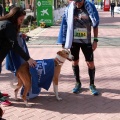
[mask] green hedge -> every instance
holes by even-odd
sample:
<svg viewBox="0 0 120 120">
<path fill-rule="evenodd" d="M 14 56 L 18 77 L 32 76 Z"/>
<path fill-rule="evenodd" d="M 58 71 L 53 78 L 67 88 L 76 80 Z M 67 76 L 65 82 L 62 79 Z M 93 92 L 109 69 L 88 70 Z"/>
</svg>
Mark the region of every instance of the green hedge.
<svg viewBox="0 0 120 120">
<path fill-rule="evenodd" d="M 30 27 L 26 26 L 24 26 L 20 28 L 20 32 L 25 33 L 30 32 L 28 31 L 33 30 L 38 27 L 35 25 L 31 25 Z"/>
</svg>

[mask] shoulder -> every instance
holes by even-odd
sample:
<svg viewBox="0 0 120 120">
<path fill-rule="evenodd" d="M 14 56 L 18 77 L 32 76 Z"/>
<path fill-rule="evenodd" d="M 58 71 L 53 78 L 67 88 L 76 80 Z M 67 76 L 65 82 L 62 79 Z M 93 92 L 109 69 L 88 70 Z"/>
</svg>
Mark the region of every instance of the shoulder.
<svg viewBox="0 0 120 120">
<path fill-rule="evenodd" d="M 94 4 L 90 2 L 89 2 L 91 6 L 95 12 L 98 12 Z"/>
<path fill-rule="evenodd" d="M 11 25 L 11 22 L 10 22 L 6 20 L 2 20 L 4 21 L 0 21 L 0 29 L 5 29 L 7 26 Z"/>
<path fill-rule="evenodd" d="M 93 7 L 95 7 L 95 5 L 89 1 L 89 4 Z"/>
<path fill-rule="evenodd" d="M 4 24 L 7 26 L 5 27 L 9 27 L 13 28 L 13 25 L 10 21 L 6 20 L 5 19 Z"/>
<path fill-rule="evenodd" d="M 89 1 L 87 0 L 84 1 L 84 6 L 86 7 L 91 6 L 89 7 L 95 8 L 95 5 Z"/>
</svg>

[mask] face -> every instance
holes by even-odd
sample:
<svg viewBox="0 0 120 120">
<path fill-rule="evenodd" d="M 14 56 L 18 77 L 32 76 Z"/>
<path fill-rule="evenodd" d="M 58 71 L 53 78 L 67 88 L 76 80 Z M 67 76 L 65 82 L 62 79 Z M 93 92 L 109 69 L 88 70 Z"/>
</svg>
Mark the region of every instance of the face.
<svg viewBox="0 0 120 120">
<path fill-rule="evenodd" d="M 84 0 L 80 1 L 82 2 L 75 2 L 75 4 L 77 8 L 81 8 L 83 6 L 84 2 Z"/>
<path fill-rule="evenodd" d="M 22 16 L 18 17 L 17 21 L 19 26 L 20 25 L 21 25 L 25 17 L 26 16 Z"/>
</svg>

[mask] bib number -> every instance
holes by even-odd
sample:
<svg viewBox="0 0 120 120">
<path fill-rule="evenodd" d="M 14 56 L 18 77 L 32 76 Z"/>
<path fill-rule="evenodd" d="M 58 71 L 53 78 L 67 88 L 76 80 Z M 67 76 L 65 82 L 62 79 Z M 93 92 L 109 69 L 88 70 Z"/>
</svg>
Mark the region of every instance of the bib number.
<svg viewBox="0 0 120 120">
<path fill-rule="evenodd" d="M 74 29 L 74 39 L 87 39 L 87 29 L 85 28 L 78 28 Z"/>
</svg>

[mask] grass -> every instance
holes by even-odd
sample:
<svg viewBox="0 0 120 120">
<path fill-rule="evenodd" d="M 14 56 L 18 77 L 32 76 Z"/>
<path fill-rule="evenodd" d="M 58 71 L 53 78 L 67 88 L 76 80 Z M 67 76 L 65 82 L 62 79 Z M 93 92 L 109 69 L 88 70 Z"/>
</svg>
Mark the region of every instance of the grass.
<svg viewBox="0 0 120 120">
<path fill-rule="evenodd" d="M 20 32 L 25 33 L 30 32 L 28 31 L 33 30 L 39 26 L 36 25 L 33 25 L 29 26 L 23 26 L 20 28 Z"/>
</svg>

